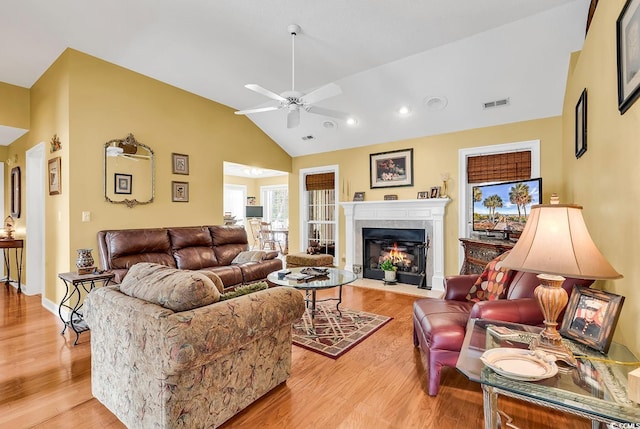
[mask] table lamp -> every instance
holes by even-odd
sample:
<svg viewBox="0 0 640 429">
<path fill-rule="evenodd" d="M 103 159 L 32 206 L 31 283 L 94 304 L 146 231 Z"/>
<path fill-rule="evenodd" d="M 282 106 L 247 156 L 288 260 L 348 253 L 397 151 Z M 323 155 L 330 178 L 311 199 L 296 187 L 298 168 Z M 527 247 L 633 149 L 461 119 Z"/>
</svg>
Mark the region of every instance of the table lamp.
<svg viewBox="0 0 640 429">
<path fill-rule="evenodd" d="M 562 338 L 557 329 L 557 318 L 568 302 L 568 296 L 562 285 L 566 277 L 597 280 L 602 279 L 615 279 L 623 277 L 609 263 L 599 251 L 592 240 L 582 217 L 582 207 L 577 205 L 560 204 L 554 194 L 550 205 L 532 205 L 528 220 L 518 241 L 503 262 L 503 266 L 520 271 L 537 273 L 541 284 L 535 289 L 534 293 L 544 317 L 544 330 L 531 342 L 531 349 L 540 349 L 553 354 L 559 359 L 575 367 L 576 361 L 571 352 L 562 342 Z"/>
</svg>

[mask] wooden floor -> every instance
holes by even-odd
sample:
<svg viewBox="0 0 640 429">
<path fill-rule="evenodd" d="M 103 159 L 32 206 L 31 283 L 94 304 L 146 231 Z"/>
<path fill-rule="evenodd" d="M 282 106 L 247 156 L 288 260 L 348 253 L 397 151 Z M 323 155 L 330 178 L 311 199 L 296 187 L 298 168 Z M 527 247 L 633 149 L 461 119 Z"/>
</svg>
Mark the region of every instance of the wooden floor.
<svg viewBox="0 0 640 429">
<path fill-rule="evenodd" d="M 294 346 L 292 374 L 290 379 L 226 423 L 222 428 L 276 428 L 280 429 L 317 428 L 381 428 L 406 429 L 410 428 L 467 429 L 483 427 L 482 396 L 478 385 L 469 381 L 454 369 L 444 369 L 440 394 L 436 398 L 427 396 L 425 376 L 419 351 L 413 347 L 411 309 L 415 297 L 355 287 L 345 287 L 343 306 L 390 316 L 394 319 L 362 343 L 336 360 Z M 40 296 L 19 296 L 13 288 L 2 286 L 0 309 L 0 428 L 124 428 L 117 418 L 91 396 L 90 377 L 90 333 L 81 334 L 79 345 L 72 346 L 74 336 L 60 334 L 62 324 L 59 318 L 42 307 Z M 519 428 L 552 429 L 586 429 L 592 427 L 587 420 L 506 399 L 500 399 L 501 409 L 511 415 Z"/>
</svg>

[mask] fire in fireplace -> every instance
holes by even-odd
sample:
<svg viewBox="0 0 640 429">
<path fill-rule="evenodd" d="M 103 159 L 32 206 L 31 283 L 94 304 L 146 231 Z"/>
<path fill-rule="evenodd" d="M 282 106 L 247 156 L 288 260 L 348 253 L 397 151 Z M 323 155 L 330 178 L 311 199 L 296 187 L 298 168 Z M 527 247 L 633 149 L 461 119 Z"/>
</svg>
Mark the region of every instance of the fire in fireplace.
<svg viewBox="0 0 640 429">
<path fill-rule="evenodd" d="M 390 260 L 397 269 L 397 278 L 399 282 L 426 287 L 426 258 L 430 240 L 425 235 L 425 229 L 368 228 L 363 228 L 363 277 L 374 279 L 384 279 L 384 273 L 380 266 L 385 260 Z"/>
</svg>

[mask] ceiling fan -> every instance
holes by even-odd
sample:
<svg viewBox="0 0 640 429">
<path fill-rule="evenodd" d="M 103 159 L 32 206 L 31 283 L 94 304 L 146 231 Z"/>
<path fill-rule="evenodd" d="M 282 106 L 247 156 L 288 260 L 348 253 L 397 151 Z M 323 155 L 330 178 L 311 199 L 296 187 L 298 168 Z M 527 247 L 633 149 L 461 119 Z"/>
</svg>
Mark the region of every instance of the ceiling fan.
<svg viewBox="0 0 640 429">
<path fill-rule="evenodd" d="M 262 87 L 256 84 L 249 84 L 245 85 L 246 88 L 279 102 L 278 106 L 272 106 L 236 111 L 235 114 L 242 115 L 285 109 L 288 111 L 287 116 L 287 128 L 294 128 L 298 126 L 300 122 L 300 110 L 302 109 L 309 113 L 321 115 L 344 120 L 348 120 L 350 116 L 345 113 L 316 106 L 313 104 L 319 101 L 342 94 L 341 88 L 336 83 L 331 83 L 320 87 L 306 94 L 295 90 L 295 36 L 299 33 L 301 28 L 296 24 L 292 24 L 288 26 L 288 30 L 291 36 L 292 46 L 292 81 L 291 90 L 278 94 Z"/>
<path fill-rule="evenodd" d="M 140 159 L 149 159 L 152 158 L 148 155 L 139 155 L 129 150 L 125 150 L 125 147 L 121 146 L 108 146 L 106 149 L 106 155 L 109 157 L 122 157 L 130 159 L 137 161 Z"/>
</svg>

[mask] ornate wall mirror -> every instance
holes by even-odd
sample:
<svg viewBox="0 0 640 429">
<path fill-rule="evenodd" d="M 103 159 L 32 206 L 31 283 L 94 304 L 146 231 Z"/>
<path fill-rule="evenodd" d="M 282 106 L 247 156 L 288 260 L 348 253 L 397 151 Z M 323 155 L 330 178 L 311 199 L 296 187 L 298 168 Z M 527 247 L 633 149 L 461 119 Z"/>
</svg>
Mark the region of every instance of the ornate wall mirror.
<svg viewBox="0 0 640 429">
<path fill-rule="evenodd" d="M 140 204 L 148 204 L 154 201 L 155 181 L 155 163 L 153 150 L 148 146 L 136 141 L 134 135 L 130 134 L 124 139 L 115 139 L 104 144 L 104 187 L 105 201 L 118 204 L 124 204 L 130 208 Z"/>
<path fill-rule="evenodd" d="M 19 218 L 21 214 L 21 178 L 20 167 L 14 167 L 11 171 L 11 216 L 15 218 Z"/>
</svg>

